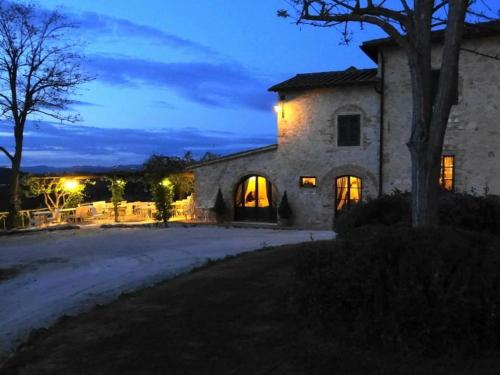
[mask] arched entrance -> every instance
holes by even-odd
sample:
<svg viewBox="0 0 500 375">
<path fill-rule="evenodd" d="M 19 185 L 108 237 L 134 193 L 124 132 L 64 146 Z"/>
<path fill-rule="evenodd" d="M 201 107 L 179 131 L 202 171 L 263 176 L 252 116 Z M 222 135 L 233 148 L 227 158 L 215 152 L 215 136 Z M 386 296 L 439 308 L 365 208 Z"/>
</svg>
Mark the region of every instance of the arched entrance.
<svg viewBox="0 0 500 375">
<path fill-rule="evenodd" d="M 335 195 L 335 211 L 336 215 L 340 214 L 343 211 L 360 202 L 362 198 L 362 182 L 361 178 L 354 176 L 346 175 L 348 176 L 341 176 L 336 178 Z"/>
<path fill-rule="evenodd" d="M 234 196 L 234 205 L 235 221 L 242 221 L 271 222 L 276 222 L 277 218 L 276 207 L 276 192 L 274 186 L 265 177 L 257 175 L 251 175 L 243 178 L 241 182 L 237 185 Z"/>
</svg>

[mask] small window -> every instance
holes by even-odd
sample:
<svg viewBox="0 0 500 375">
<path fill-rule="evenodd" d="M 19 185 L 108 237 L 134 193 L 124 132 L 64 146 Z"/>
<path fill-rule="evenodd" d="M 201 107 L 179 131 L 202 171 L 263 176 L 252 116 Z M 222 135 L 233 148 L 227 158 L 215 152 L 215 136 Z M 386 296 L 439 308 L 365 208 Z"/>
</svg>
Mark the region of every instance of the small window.
<svg viewBox="0 0 500 375">
<path fill-rule="evenodd" d="M 315 188 L 317 185 L 317 178 L 314 176 L 301 176 L 300 179 L 300 185 L 301 187 L 310 188 Z"/>
<path fill-rule="evenodd" d="M 338 146 L 360 146 L 360 139 L 361 115 L 337 115 L 337 124 Z"/>
<path fill-rule="evenodd" d="M 454 191 L 454 179 L 455 157 L 452 155 L 443 155 L 441 159 L 441 169 L 439 183 L 442 188 L 447 191 Z"/>
</svg>

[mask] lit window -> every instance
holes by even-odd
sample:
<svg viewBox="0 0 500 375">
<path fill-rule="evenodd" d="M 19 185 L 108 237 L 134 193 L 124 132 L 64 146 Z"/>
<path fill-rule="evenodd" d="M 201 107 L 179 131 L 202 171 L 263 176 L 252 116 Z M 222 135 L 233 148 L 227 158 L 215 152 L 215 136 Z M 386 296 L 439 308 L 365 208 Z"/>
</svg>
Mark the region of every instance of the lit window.
<svg viewBox="0 0 500 375">
<path fill-rule="evenodd" d="M 314 188 L 317 186 L 317 178 L 313 176 L 301 176 L 300 179 L 300 185 L 301 187 Z"/>
<path fill-rule="evenodd" d="M 359 203 L 361 201 L 362 187 L 362 181 L 360 178 L 353 176 L 341 176 L 336 179 L 336 211 L 337 213 L 343 210 L 348 209 L 352 206 Z"/>
<path fill-rule="evenodd" d="M 445 190 L 450 191 L 454 191 L 454 177 L 455 157 L 452 155 L 443 155 L 441 159 L 441 169 L 439 183 L 441 187 Z"/>
<path fill-rule="evenodd" d="M 361 115 L 337 115 L 337 132 L 338 140 L 337 142 L 338 146 L 360 146 L 360 139 Z"/>
</svg>

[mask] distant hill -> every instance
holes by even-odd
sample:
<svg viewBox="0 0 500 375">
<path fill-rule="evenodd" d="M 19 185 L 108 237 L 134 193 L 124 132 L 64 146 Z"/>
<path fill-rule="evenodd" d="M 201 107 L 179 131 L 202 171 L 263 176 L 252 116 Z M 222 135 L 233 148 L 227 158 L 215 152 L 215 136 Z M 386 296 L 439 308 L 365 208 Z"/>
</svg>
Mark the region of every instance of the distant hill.
<svg viewBox="0 0 500 375">
<path fill-rule="evenodd" d="M 22 167 L 23 172 L 39 174 L 54 173 L 95 173 L 118 172 L 130 172 L 139 171 L 143 169 L 142 165 L 121 165 L 108 167 L 102 166 L 83 166 L 61 167 L 54 167 L 41 165 L 39 166 Z"/>
</svg>

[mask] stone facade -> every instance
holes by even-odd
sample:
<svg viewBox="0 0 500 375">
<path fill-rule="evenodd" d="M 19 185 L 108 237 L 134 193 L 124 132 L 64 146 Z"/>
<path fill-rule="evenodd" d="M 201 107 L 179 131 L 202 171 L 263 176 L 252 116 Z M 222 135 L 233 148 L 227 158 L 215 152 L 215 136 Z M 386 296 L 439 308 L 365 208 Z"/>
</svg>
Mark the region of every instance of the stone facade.
<svg viewBox="0 0 500 375">
<path fill-rule="evenodd" d="M 199 165 L 192 168 L 195 174 L 196 206 L 202 208 L 213 207 L 218 189 L 220 188 L 228 206 L 233 208 L 236 186 L 246 175 L 261 175 L 272 183 L 280 198 L 286 190 L 294 216 L 293 226 L 304 228 L 331 228 L 335 214 L 335 184 L 337 177 L 347 175 L 362 178 L 362 200 L 379 195 L 381 95 L 379 83 L 366 83 L 330 87 L 299 89 L 280 92 L 282 112 L 277 114 L 278 144 Z M 500 194 L 500 128 L 497 123 L 500 118 L 500 61 L 463 51 L 461 55 L 459 87 L 459 104 L 453 107 L 443 153 L 455 156 L 455 190 L 482 193 L 485 189 L 492 194 Z M 395 189 L 410 190 L 410 156 L 405 143 L 409 140 L 411 121 L 411 87 L 407 63 L 403 52 L 395 47 L 379 48 L 378 62 L 384 54 L 384 137 L 382 165 L 382 191 L 388 193 Z M 337 146 L 337 115 L 356 114 L 361 116 L 360 146 Z M 497 56 L 500 48 L 499 38 L 490 37 L 465 41 L 464 47 Z M 300 176 L 316 176 L 317 188 L 300 187 Z M 436 67 L 439 50 L 436 46 Z M 377 73 L 381 76 L 381 64 Z"/>
<path fill-rule="evenodd" d="M 473 53 L 464 50 L 471 50 L 492 56 L 498 55 L 500 51 L 500 37 L 489 37 L 477 39 L 468 39 L 464 41 L 460 59 L 458 93 L 459 101 L 452 109 L 446 134 L 443 154 L 455 155 L 455 189 L 461 191 L 482 194 L 486 191 L 500 196 L 500 61 Z M 406 144 L 410 136 L 411 116 L 411 86 L 408 66 L 403 51 L 391 47 L 380 50 L 379 55 L 383 52 L 385 60 L 385 106 L 383 167 L 383 191 L 387 193 L 395 189 L 410 190 L 410 178 L 411 174 L 410 157 Z M 436 47 L 433 52 L 433 66 L 439 70 L 441 48 Z"/>
</svg>

